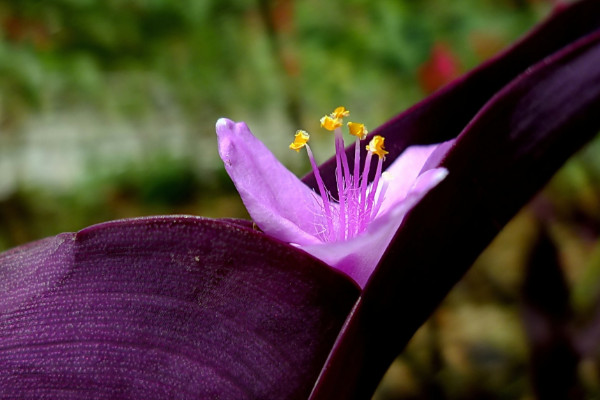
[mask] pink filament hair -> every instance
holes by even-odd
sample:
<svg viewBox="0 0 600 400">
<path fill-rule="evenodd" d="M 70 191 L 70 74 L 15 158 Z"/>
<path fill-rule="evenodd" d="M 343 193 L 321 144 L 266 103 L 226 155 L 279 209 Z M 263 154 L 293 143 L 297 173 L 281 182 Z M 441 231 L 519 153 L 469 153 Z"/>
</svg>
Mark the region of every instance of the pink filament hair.
<svg viewBox="0 0 600 400">
<path fill-rule="evenodd" d="M 312 167 L 322 200 L 325 214 L 327 220 L 328 236 L 327 240 L 332 240 L 331 236 L 334 231 L 333 226 L 333 222 L 331 210 L 329 201 L 325 187 L 318 168 L 312 152 L 308 144 L 305 145 L 307 152 L 308 156 Z"/>
<path fill-rule="evenodd" d="M 369 223 L 372 219 L 371 212 L 374 201 L 375 193 L 378 187 L 379 181 L 382 171 L 383 157 L 379 157 L 376 172 L 367 201 L 366 217 L 368 218 Z"/>
</svg>

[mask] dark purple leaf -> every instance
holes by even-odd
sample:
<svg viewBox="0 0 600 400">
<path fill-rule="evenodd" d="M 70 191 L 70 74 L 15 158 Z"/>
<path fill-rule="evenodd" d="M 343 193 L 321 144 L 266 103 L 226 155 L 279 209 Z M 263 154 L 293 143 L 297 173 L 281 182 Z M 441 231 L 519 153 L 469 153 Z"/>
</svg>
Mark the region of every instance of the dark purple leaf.
<svg viewBox="0 0 600 400">
<path fill-rule="evenodd" d="M 469 123 L 462 117 L 462 126 L 453 118 L 448 119 L 448 113 L 464 114 L 462 104 L 482 89 L 469 83 L 473 79 L 480 83 L 481 70 L 476 70 L 454 86 L 412 108 L 375 132 L 404 148 L 408 144 L 438 141 L 464 129 L 442 165 L 449 169 L 449 176 L 419 203 L 406 217 L 388 251 L 373 274 L 330 356 L 311 399 L 360 399 L 369 397 L 391 362 L 452 287 L 463 275 L 478 255 L 504 225 L 535 192 L 540 189 L 567 158 L 595 135 L 600 127 L 600 32 L 596 31 L 528 68 L 482 107 L 474 117 L 468 112 Z M 600 2 L 585 1 L 554 17 L 563 23 L 578 24 L 580 16 L 584 22 L 588 11 L 600 7 Z M 569 30 L 554 19 L 534 33 L 534 39 L 521 42 L 518 53 L 540 42 L 537 36 L 547 28 L 556 33 Z M 494 61 L 506 69 L 515 61 L 510 50 L 504 57 Z M 446 108 L 439 119 L 434 111 Z M 497 70 L 493 63 L 482 68 Z M 593 18 L 599 26 L 597 9 Z"/>
<path fill-rule="evenodd" d="M 531 366 L 532 386 L 538 399 L 582 399 L 583 393 L 577 382 L 577 368 L 580 358 L 572 343 L 572 321 L 573 314 L 569 300 L 569 291 L 560 266 L 558 252 L 545 230 L 541 228 L 538 240 L 533 249 L 529 262 L 523 287 L 523 320 L 531 351 Z"/>
<path fill-rule="evenodd" d="M 2 253 L 0 259 L 0 398 L 105 399 L 306 399 L 337 334 L 358 294 L 358 289 L 344 277 L 305 254 L 236 223 L 192 217 L 153 217 L 105 223 L 88 228 L 76 234 L 66 233 Z"/>
</svg>

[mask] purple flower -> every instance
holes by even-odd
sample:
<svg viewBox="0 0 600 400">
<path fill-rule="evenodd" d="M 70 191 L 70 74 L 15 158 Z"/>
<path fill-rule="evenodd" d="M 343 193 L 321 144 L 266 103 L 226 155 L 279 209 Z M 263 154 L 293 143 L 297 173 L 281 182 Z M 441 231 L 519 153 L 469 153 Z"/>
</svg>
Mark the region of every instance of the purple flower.
<svg viewBox="0 0 600 400">
<path fill-rule="evenodd" d="M 383 211 L 364 213 L 364 221 L 354 216 L 361 199 L 377 210 L 378 184 L 370 192 L 352 181 L 358 174 L 345 172 L 341 145 L 337 141 L 337 156 L 303 179 L 305 186 L 278 164 L 243 124 L 220 120 L 221 147 L 244 155 L 224 158 L 239 175 L 235 180 L 242 195 L 254 202 L 253 218 L 271 223 L 269 235 L 256 231 L 246 222 L 186 216 L 162 216 L 109 222 L 35 242 L 0 254 L 0 398 L 27 398 L 196 399 L 200 398 L 320 400 L 370 398 L 387 367 L 502 226 L 543 186 L 562 163 L 600 130 L 600 1 L 584 0 L 561 9 L 513 47 L 381 126 L 368 139 L 386 136 L 386 150 L 376 141 L 371 152 L 388 156 L 379 169 L 395 172 L 390 164 L 412 147 L 456 140 L 419 159 L 418 166 L 401 168 L 414 176 L 441 165 L 450 173 L 431 190 L 405 189 L 422 197 L 405 216 L 393 189 L 386 188 L 390 211 L 403 219 L 385 251 L 361 291 L 348 277 L 288 243 L 331 248 L 372 235 L 388 218 Z M 354 165 L 355 149 L 345 149 L 348 165 Z M 315 215 L 298 206 L 298 198 L 313 209 Z M 255 190 L 256 176 L 264 190 Z M 361 159 L 369 154 L 360 145 Z M 324 217 L 326 203 L 332 218 Z M 322 223 L 314 224 L 316 214 Z"/>
<path fill-rule="evenodd" d="M 353 163 L 349 163 L 344 150 L 344 142 L 340 128 L 343 117 L 350 113 L 340 106 L 329 116 L 322 117 L 322 126 L 335 132 L 336 164 L 336 198 L 325 185 L 308 144 L 309 134 L 300 130 L 290 148 L 297 151 L 305 147 L 317 181 L 318 190 L 314 191 L 281 164 L 262 142 L 253 135 L 245 123 L 222 119 L 217 122 L 216 128 L 219 144 L 219 152 L 227 170 L 252 218 L 264 232 L 278 239 L 293 244 L 353 278 L 360 286 L 364 286 L 396 232 L 405 214 L 432 188 L 445 178 L 448 172 L 445 168 L 434 168 L 453 141 L 441 145 L 410 146 L 383 171 L 383 161 L 387 152 L 383 149 L 383 137 L 375 136 L 367 146 L 366 159 L 361 169 L 360 153 L 362 140 L 368 133 L 362 124 L 349 123 L 350 133 L 356 137 Z M 378 158 L 373 181 L 368 183 L 373 154 Z"/>
</svg>

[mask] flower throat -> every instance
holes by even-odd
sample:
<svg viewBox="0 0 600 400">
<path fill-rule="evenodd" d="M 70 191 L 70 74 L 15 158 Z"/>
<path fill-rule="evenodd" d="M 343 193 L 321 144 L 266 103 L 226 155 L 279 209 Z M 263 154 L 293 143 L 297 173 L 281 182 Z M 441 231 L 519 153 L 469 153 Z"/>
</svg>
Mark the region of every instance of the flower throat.
<svg viewBox="0 0 600 400">
<path fill-rule="evenodd" d="M 362 174 L 360 170 L 360 145 L 368 133 L 363 123 L 347 122 L 348 132 L 355 137 L 355 151 L 354 164 L 351 172 L 345 150 L 345 146 L 342 132 L 343 118 L 349 116 L 350 112 L 343 107 L 337 107 L 332 114 L 320 118 L 321 126 L 329 131 L 334 132 L 335 138 L 336 178 L 338 198 L 334 198 L 326 187 L 321 177 L 312 152 L 308 144 L 310 136 L 306 131 L 298 130 L 295 135 L 295 141 L 288 147 L 298 152 L 302 147 L 306 149 L 317 184 L 323 205 L 323 211 L 325 219 L 323 226 L 317 226 L 318 236 L 323 242 L 331 242 L 347 240 L 355 237 L 365 231 L 370 223 L 378 213 L 388 186 L 388 179 L 382 171 L 382 165 L 387 153 L 384 148 L 384 138 L 376 134 L 366 146 L 367 152 Z M 368 178 L 373 154 L 379 156 L 375 175 L 372 185 L 368 185 Z"/>
</svg>

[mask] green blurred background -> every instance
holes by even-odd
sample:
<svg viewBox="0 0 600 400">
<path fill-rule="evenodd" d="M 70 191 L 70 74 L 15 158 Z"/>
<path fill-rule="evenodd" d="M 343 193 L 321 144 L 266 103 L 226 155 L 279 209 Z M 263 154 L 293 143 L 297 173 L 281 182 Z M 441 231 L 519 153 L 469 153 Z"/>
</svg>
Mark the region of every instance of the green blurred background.
<svg viewBox="0 0 600 400">
<path fill-rule="evenodd" d="M 373 128 L 510 44 L 551 11 L 551 3 L 540 0 L 331 0 L 53 0 L 0 0 L 0 250 L 64 231 L 74 231 L 104 220 L 155 214 L 185 213 L 213 217 L 246 217 L 246 213 L 218 157 L 213 125 L 220 116 L 245 121 L 291 169 L 301 175 L 308 171 L 307 162 L 286 149 L 296 128 L 317 131 L 319 118 L 341 104 L 352 110 L 353 118 Z M 548 229 L 560 255 L 576 309 L 582 315 L 590 313 L 599 291 L 594 277 L 600 275 L 600 249 L 597 229 L 600 218 L 600 139 L 595 140 L 569 162 L 535 201 L 552 211 L 544 217 L 532 206 L 527 206 L 488 249 L 390 369 L 375 398 L 380 399 L 439 398 L 533 398 L 528 376 L 528 343 L 521 324 L 520 303 L 524 266 L 540 225 Z M 579 373 L 587 395 L 600 399 L 595 360 L 583 360 Z M 314 152 L 321 161 L 334 152 L 323 143 Z"/>
</svg>

